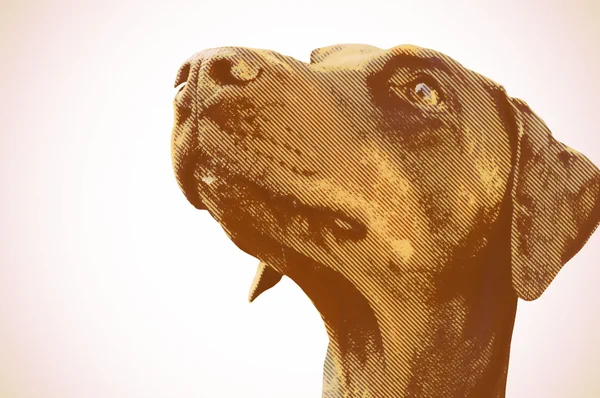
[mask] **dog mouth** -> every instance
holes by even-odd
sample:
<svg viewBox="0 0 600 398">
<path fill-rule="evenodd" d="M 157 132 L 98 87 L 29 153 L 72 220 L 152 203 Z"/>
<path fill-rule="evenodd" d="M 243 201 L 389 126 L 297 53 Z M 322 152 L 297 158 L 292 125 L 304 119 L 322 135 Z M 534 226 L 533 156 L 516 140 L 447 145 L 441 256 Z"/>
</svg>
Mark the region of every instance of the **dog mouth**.
<svg viewBox="0 0 600 398">
<path fill-rule="evenodd" d="M 367 228 L 365 224 L 340 211 L 334 210 L 325 206 L 318 206 L 303 204 L 296 196 L 289 194 L 279 194 L 264 188 L 257 184 L 240 179 L 234 183 L 238 186 L 242 186 L 246 198 L 242 200 L 250 217 L 245 217 L 236 208 L 223 218 L 222 222 L 231 229 L 240 230 L 232 224 L 237 224 L 241 221 L 248 227 L 256 231 L 265 232 L 270 235 L 283 238 L 300 239 L 311 242 L 316 245 L 324 248 L 328 247 L 328 237 L 333 237 L 336 243 L 359 242 L 367 236 Z"/>
<path fill-rule="evenodd" d="M 228 168 L 202 151 L 195 156 L 194 164 L 184 165 L 178 169 L 178 181 L 188 201 L 197 209 L 209 211 L 231 234 L 234 241 L 248 235 L 259 233 L 277 238 L 286 236 L 309 241 L 321 247 L 327 247 L 328 237 L 332 237 L 336 243 L 359 242 L 367 236 L 368 230 L 365 223 L 341 210 L 334 209 L 330 207 L 303 203 L 296 195 L 271 187 L 266 187 L 258 181 L 253 181 L 237 173 L 230 172 Z"/>
</svg>

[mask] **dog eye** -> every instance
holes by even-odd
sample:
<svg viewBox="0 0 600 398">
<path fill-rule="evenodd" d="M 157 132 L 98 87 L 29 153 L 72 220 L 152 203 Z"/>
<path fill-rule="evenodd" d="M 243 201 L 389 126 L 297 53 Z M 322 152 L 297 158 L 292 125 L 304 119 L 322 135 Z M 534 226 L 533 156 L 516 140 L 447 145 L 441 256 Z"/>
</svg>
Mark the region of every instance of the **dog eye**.
<svg viewBox="0 0 600 398">
<path fill-rule="evenodd" d="M 439 106 L 443 100 L 443 96 L 441 91 L 433 79 L 428 78 L 428 76 L 422 76 L 406 84 L 399 85 L 392 83 L 391 88 L 394 93 L 401 96 L 418 105 L 427 106 Z"/>
<path fill-rule="evenodd" d="M 418 82 L 412 89 L 412 96 L 418 101 L 424 104 L 434 106 L 439 104 L 440 100 L 440 96 L 438 90 L 424 82 Z"/>
</svg>

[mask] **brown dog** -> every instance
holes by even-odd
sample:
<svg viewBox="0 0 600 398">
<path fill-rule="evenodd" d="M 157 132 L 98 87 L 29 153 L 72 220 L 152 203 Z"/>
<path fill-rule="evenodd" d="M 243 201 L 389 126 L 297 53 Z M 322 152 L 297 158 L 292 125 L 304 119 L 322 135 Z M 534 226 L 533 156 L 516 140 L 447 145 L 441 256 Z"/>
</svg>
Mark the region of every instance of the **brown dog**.
<svg viewBox="0 0 600 398">
<path fill-rule="evenodd" d="M 508 97 L 502 87 L 437 52 L 412 46 L 401 46 L 387 50 L 361 45 L 339 45 L 315 50 L 309 64 L 269 51 L 227 47 L 203 51 L 185 62 L 177 76 L 176 86 L 185 83 L 176 95 L 172 150 L 177 179 L 188 200 L 198 208 L 208 210 L 239 248 L 262 260 L 251 292 L 250 301 L 287 275 L 305 291 L 322 315 L 331 341 L 325 363 L 324 397 L 504 397 L 511 338 L 518 297 L 530 301 L 540 296 L 563 266 L 585 244 L 600 220 L 600 172 L 586 157 L 555 140 L 542 120 L 521 100 Z"/>
</svg>

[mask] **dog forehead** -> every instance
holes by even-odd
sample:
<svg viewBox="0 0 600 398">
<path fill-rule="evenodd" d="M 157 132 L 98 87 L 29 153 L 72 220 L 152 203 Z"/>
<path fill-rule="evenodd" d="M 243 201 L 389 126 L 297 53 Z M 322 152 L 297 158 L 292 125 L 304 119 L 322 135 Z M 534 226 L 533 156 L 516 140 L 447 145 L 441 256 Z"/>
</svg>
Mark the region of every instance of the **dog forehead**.
<svg viewBox="0 0 600 398">
<path fill-rule="evenodd" d="M 370 61 L 374 54 L 380 54 L 386 51 L 374 46 L 361 44 L 338 44 L 314 49 L 311 53 L 310 58 L 310 64 L 322 64 L 342 66 L 353 66 L 357 67 Z"/>
<path fill-rule="evenodd" d="M 434 50 L 426 48 L 408 44 L 399 45 L 388 49 L 382 49 L 374 46 L 361 44 L 339 44 L 315 49 L 311 52 L 310 61 L 310 65 L 321 66 L 328 69 L 346 68 L 353 69 L 363 69 L 371 72 L 375 72 L 383 68 L 389 63 L 400 66 L 404 60 L 408 61 L 419 61 L 430 68 L 438 68 L 448 71 L 454 70 L 463 73 L 467 70 L 456 61 L 444 54 Z"/>
</svg>

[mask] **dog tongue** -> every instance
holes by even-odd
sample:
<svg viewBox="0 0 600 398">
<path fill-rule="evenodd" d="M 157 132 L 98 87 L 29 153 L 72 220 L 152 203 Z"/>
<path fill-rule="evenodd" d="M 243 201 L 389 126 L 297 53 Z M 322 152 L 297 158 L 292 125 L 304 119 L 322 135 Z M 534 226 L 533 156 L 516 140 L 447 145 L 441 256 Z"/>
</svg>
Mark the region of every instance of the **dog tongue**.
<svg viewBox="0 0 600 398">
<path fill-rule="evenodd" d="M 261 261 L 258 266 L 258 268 L 250 289 L 249 297 L 249 301 L 252 302 L 262 293 L 276 285 L 282 278 L 282 274 L 277 271 L 267 264 Z"/>
</svg>

